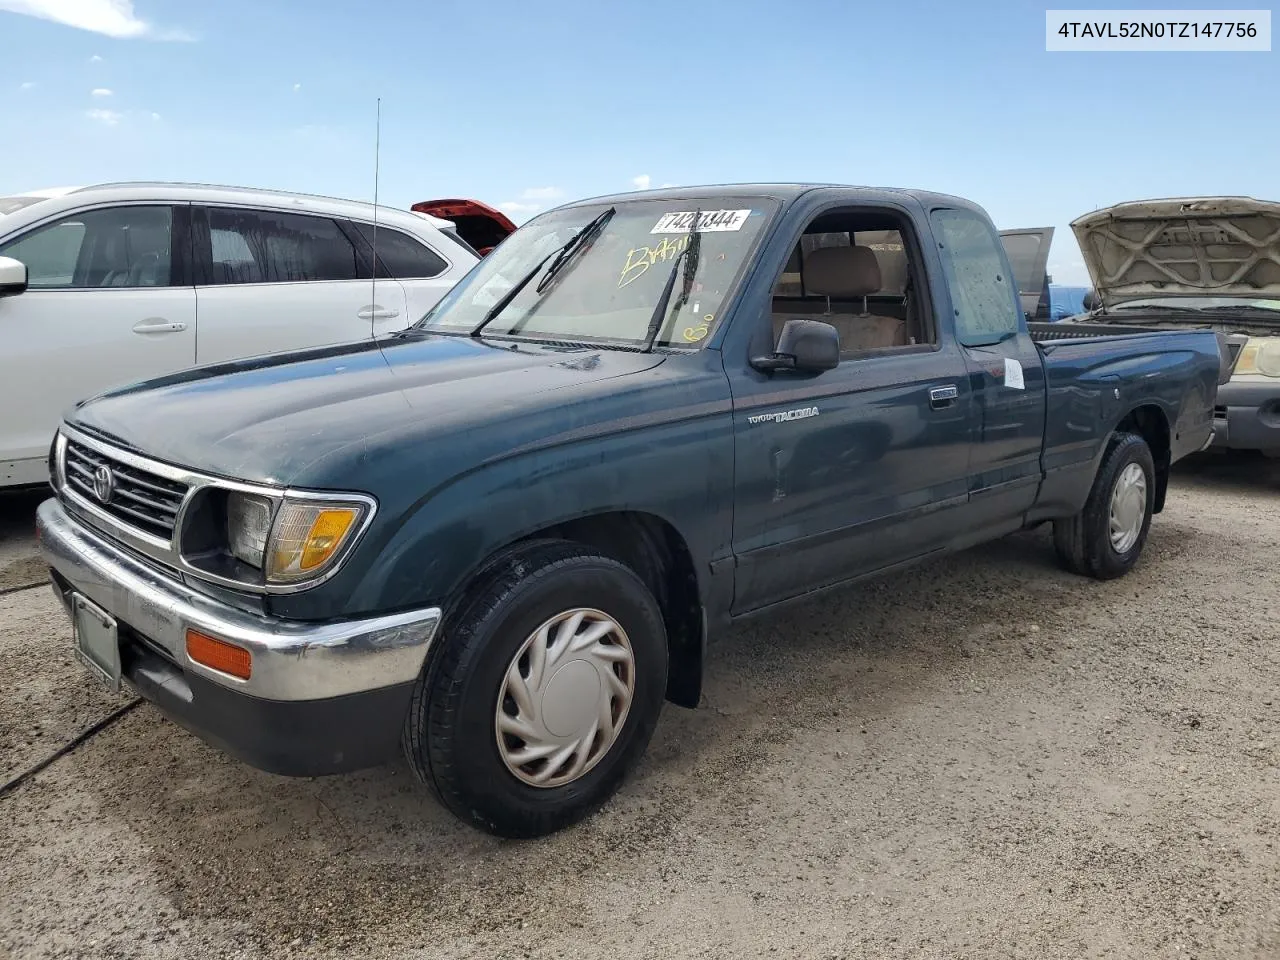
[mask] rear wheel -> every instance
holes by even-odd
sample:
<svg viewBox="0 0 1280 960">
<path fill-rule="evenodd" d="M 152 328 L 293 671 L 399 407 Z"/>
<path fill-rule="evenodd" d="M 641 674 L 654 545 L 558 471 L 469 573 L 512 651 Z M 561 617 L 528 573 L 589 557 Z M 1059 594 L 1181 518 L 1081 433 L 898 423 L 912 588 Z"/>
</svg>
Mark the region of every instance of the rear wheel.
<svg viewBox="0 0 1280 960">
<path fill-rule="evenodd" d="M 1075 516 L 1054 522 L 1054 545 L 1060 561 L 1070 571 L 1100 579 L 1111 579 L 1125 574 L 1136 564 L 1145 544 L 1152 516 L 1155 475 L 1153 458 L 1149 446 L 1140 435 L 1119 432 L 1111 438 L 1084 508 Z"/>
<path fill-rule="evenodd" d="M 666 637 L 659 605 L 639 577 L 626 566 L 589 548 L 562 542 L 541 543 L 513 556 L 480 582 L 451 618 L 439 647 L 418 683 L 406 722 L 405 747 L 410 763 L 451 811 L 480 828 L 507 837 L 530 837 L 552 832 L 580 819 L 609 797 L 649 742 L 663 702 L 667 667 Z"/>
</svg>

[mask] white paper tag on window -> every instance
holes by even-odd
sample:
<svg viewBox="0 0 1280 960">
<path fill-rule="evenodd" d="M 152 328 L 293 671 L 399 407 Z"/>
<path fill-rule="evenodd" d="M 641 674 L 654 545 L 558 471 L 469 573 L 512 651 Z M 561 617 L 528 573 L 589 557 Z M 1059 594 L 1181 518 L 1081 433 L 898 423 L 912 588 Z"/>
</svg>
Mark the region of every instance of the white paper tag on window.
<svg viewBox="0 0 1280 960">
<path fill-rule="evenodd" d="M 751 212 L 750 208 L 738 210 L 722 210 L 700 211 L 697 220 L 699 233 L 736 231 L 740 230 Z M 651 230 L 651 234 L 682 234 L 689 233 L 694 221 L 695 211 L 665 213 Z"/>
<path fill-rule="evenodd" d="M 1006 359 L 1004 369 L 1004 386 L 1011 389 L 1024 390 L 1025 386 L 1022 368 L 1018 360 L 1013 359 Z"/>
</svg>

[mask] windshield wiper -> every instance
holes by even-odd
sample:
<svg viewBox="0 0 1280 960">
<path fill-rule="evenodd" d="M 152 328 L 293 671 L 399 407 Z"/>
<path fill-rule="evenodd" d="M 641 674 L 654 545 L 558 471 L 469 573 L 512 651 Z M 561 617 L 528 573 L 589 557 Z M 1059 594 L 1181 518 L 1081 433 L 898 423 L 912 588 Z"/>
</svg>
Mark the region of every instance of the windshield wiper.
<svg viewBox="0 0 1280 960">
<path fill-rule="evenodd" d="M 675 306 L 677 311 L 689 301 L 700 255 L 700 234 L 698 230 L 700 215 L 700 209 L 694 211 L 687 245 L 676 257 L 669 275 L 650 319 L 642 352 L 651 352 L 666 318 L 667 306 L 673 292 L 677 274 L 683 261 L 684 269 L 681 295 Z"/>
<path fill-rule="evenodd" d="M 1128 311 L 1137 312 L 1151 312 L 1185 314 L 1197 316 L 1203 312 L 1202 308 L 1187 306 L 1177 306 L 1173 305 L 1132 303 L 1130 304 L 1121 304 L 1111 308 L 1116 313 Z"/>
<path fill-rule="evenodd" d="M 1245 304 L 1231 305 L 1221 304 L 1199 308 L 1204 312 L 1246 312 L 1256 315 L 1263 315 L 1280 320 L 1280 307 L 1265 307 L 1252 304 Z"/>
<path fill-rule="evenodd" d="M 560 253 L 536 288 L 536 292 L 540 293 L 544 291 L 561 271 L 566 267 L 579 250 L 585 249 L 594 238 L 603 230 L 615 213 L 616 208 L 610 207 L 590 222 L 561 249 Z"/>
<path fill-rule="evenodd" d="M 560 271 L 581 246 L 608 222 L 615 212 L 615 208 L 611 207 L 592 220 L 559 248 L 553 251 L 544 258 L 492 306 L 479 324 L 470 331 L 470 336 L 478 337 L 486 326 L 506 309 L 515 298 L 539 273 L 549 261 L 555 260 L 545 278 L 537 287 L 537 292 L 541 293 L 554 275 Z"/>
</svg>

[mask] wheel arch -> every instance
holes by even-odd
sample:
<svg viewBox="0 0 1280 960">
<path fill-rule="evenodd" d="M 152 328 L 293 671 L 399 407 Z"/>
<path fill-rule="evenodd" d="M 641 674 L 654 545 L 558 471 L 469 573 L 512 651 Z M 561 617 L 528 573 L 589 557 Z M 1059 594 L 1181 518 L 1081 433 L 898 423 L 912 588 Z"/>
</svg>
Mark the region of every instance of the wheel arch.
<svg viewBox="0 0 1280 960">
<path fill-rule="evenodd" d="M 700 700 L 703 659 L 707 632 L 697 567 L 685 538 L 669 520 L 643 511 L 615 510 L 594 513 L 560 521 L 529 531 L 496 549 L 462 580 L 462 586 L 446 607 L 445 620 L 490 573 L 514 563 L 535 543 L 553 540 L 574 542 L 589 546 L 627 566 L 639 576 L 659 603 L 667 635 L 668 659 L 667 700 L 692 709 Z"/>
<path fill-rule="evenodd" d="M 1134 407 L 1117 423 L 1116 432 L 1132 433 L 1142 437 L 1150 448 L 1155 469 L 1155 479 L 1152 509 L 1153 514 L 1162 512 L 1167 492 L 1171 462 L 1171 431 L 1168 416 L 1162 407 L 1152 402 Z"/>
</svg>

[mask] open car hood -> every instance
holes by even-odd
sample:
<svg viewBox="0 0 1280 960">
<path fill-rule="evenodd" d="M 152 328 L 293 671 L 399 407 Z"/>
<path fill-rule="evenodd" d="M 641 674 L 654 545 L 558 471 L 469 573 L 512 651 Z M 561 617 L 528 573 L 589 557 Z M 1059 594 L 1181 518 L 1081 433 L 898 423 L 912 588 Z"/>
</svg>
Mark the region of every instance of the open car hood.
<svg viewBox="0 0 1280 960">
<path fill-rule="evenodd" d="M 1035 318 L 1048 311 L 1047 262 L 1055 228 L 1050 227 L 1014 228 L 998 231 L 1010 262 L 1018 289 L 1022 310 L 1028 318 Z"/>
<path fill-rule="evenodd" d="M 1105 307 L 1138 299 L 1184 297 L 1234 297 L 1280 299 L 1280 204 L 1244 197 L 1166 198 L 1132 202 L 1094 211 L 1071 223 L 1100 303 Z"/>
<path fill-rule="evenodd" d="M 414 203 L 410 210 L 453 222 L 457 234 L 483 257 L 516 229 L 516 225 L 500 211 L 480 201 L 465 199 L 443 199 Z"/>
</svg>

